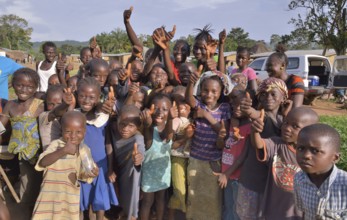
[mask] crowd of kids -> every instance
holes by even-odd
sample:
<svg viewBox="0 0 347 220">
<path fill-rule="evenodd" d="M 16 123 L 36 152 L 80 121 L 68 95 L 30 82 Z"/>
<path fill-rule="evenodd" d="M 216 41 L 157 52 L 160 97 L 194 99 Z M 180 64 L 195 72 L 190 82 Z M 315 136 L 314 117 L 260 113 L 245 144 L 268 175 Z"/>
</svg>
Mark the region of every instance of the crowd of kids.
<svg viewBox="0 0 347 220">
<path fill-rule="evenodd" d="M 8 101 L 2 100 L 0 109 L 1 129 L 1 142 L 11 157 L 0 161 L 11 171 L 7 173 L 15 183 L 19 176 L 21 210 L 28 219 L 101 219 L 136 219 L 147 220 L 154 216 L 159 220 L 164 219 L 224 220 L 247 219 L 287 220 L 292 219 L 347 219 L 347 174 L 335 166 L 340 156 L 340 136 L 334 128 L 320 123 L 318 116 L 311 108 L 302 106 L 304 94 L 304 86 L 302 78 L 285 73 L 288 60 L 281 46 L 267 61 L 268 78 L 259 83 L 253 69 L 249 68 L 250 53 L 247 48 L 239 47 L 236 56 L 236 67 L 227 75 L 224 61 L 223 50 L 226 34 L 224 29 L 219 35 L 219 40 L 214 39 L 208 26 L 198 29 L 193 46 L 183 40 L 177 40 L 171 54 L 170 43 L 175 34 L 176 26 L 169 32 L 163 27 L 155 29 L 152 36 L 155 47 L 143 55 L 143 46 L 137 37 L 130 23 L 133 8 L 124 11 L 124 23 L 129 39 L 133 45 L 132 54 L 125 66 L 115 60 L 107 62 L 101 58 L 101 49 L 95 38 L 80 53 L 81 65 L 76 75 L 70 76 L 70 66 L 66 65 L 66 56 L 56 55 L 56 45 L 51 42 L 44 43 L 42 49 L 46 60 L 37 63 L 36 71 L 28 68 L 21 68 L 14 73 L 12 83 L 17 99 Z M 1 216 L 9 217 L 6 206 L 0 204 Z M 191 50 L 195 58 L 192 62 L 186 62 Z"/>
</svg>

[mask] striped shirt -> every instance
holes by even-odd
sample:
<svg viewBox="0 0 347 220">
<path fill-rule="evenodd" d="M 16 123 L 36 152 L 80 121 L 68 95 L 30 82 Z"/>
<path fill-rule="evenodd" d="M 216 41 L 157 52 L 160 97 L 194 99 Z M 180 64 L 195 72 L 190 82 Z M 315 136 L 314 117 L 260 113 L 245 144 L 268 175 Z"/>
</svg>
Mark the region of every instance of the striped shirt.
<svg viewBox="0 0 347 220">
<path fill-rule="evenodd" d="M 305 92 L 305 88 L 304 83 L 301 77 L 294 75 L 290 75 L 288 79 L 286 80 L 286 84 L 288 91 L 288 96 L 290 99 L 292 95 L 304 94 Z"/>
<path fill-rule="evenodd" d="M 190 156 L 196 159 L 207 161 L 215 161 L 221 159 L 222 154 L 222 150 L 216 148 L 216 142 L 218 137 L 218 133 L 213 130 L 211 125 L 206 119 L 202 118 L 195 119 L 196 126 L 194 136 L 192 142 Z M 222 120 L 226 120 L 230 119 L 230 105 L 226 103 L 220 104 L 218 108 L 212 111 L 207 108 L 204 104 L 197 100 L 196 99 L 197 104 L 196 106 L 208 111 L 213 117 L 215 119 L 219 122 Z"/>
<path fill-rule="evenodd" d="M 310 180 L 306 173 L 302 171 L 296 174 L 294 179 L 294 183 L 295 201 L 297 207 L 304 212 L 304 219 L 319 219 L 323 220 L 328 219 L 347 219 L 347 172 L 341 170 L 334 166 L 332 171 L 330 175 L 323 183 L 319 188 L 314 184 Z"/>
</svg>

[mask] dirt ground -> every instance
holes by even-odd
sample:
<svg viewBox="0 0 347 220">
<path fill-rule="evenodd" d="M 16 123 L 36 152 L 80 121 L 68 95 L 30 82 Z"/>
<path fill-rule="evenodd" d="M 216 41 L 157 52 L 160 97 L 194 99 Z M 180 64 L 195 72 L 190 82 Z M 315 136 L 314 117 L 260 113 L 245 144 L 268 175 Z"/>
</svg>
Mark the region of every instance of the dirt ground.
<svg viewBox="0 0 347 220">
<path fill-rule="evenodd" d="M 347 109 L 345 109 L 343 108 L 343 104 L 339 104 L 337 103 L 332 99 L 329 100 L 324 97 L 322 98 L 324 99 L 318 99 L 316 100 L 314 105 L 310 107 L 312 107 L 319 115 L 328 115 L 332 116 L 347 115 Z"/>
</svg>

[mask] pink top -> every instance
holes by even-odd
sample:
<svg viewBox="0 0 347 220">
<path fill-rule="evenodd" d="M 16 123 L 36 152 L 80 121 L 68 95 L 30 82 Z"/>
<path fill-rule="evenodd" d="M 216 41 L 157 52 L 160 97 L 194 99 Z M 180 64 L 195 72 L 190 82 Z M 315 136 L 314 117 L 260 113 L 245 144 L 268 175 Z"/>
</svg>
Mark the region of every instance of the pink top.
<svg viewBox="0 0 347 220">
<path fill-rule="evenodd" d="M 242 73 L 247 77 L 248 81 L 253 80 L 255 80 L 257 78 L 256 73 L 252 68 L 248 67 L 245 69 L 244 69 Z M 241 72 L 239 70 L 239 68 L 235 68 L 237 69 L 233 69 L 231 73 L 231 75 L 235 73 Z"/>
</svg>

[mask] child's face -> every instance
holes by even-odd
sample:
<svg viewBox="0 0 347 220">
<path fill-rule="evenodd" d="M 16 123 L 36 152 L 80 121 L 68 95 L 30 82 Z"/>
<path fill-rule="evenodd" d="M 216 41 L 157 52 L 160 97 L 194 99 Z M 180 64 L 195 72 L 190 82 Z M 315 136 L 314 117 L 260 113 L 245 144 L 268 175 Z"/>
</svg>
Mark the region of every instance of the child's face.
<svg viewBox="0 0 347 220">
<path fill-rule="evenodd" d="M 43 54 L 44 52 L 45 58 L 46 60 L 50 62 L 53 62 L 55 58 L 56 54 L 56 49 L 53 47 L 46 46 L 44 49 Z"/>
<path fill-rule="evenodd" d="M 167 74 L 162 68 L 158 67 L 154 67 L 151 72 L 150 75 L 150 81 L 152 84 L 154 88 L 164 88 L 168 82 L 168 78 Z"/>
<path fill-rule="evenodd" d="M 324 174 L 330 171 L 333 166 L 338 160 L 340 156 L 338 152 L 336 152 L 335 148 L 329 144 L 330 139 L 325 136 L 318 136 L 309 133 L 304 135 L 300 134 L 298 138 L 296 150 L 296 158 L 299 165 L 303 171 L 309 174 L 317 175 Z"/>
<path fill-rule="evenodd" d="M 154 114 L 152 115 L 154 124 L 157 125 L 161 125 L 166 123 L 168 117 L 169 111 L 171 107 L 171 101 L 165 98 L 163 99 L 154 99 L 153 103 L 151 104 L 154 104 L 155 108 Z"/>
<path fill-rule="evenodd" d="M 284 66 L 280 61 L 280 60 L 275 57 L 269 57 L 269 58 L 266 64 L 266 70 L 268 73 L 269 77 L 274 77 L 279 78 L 282 74 L 284 70 Z"/>
<path fill-rule="evenodd" d="M 66 142 L 70 141 L 72 144 L 79 145 L 82 141 L 84 137 L 85 133 L 85 128 L 84 123 L 80 120 L 71 118 L 72 120 L 65 121 L 65 122 L 62 126 L 62 136 L 64 141 Z M 76 150 L 77 152 L 77 147 Z"/>
<path fill-rule="evenodd" d="M 99 102 L 100 94 L 96 88 L 94 86 L 84 85 L 78 90 L 78 98 L 77 96 L 78 103 L 83 112 L 88 112 L 92 110 L 97 104 Z"/>
<path fill-rule="evenodd" d="M 104 66 L 98 66 L 96 70 L 93 74 L 93 76 L 99 83 L 102 88 L 105 84 L 108 76 L 108 69 Z"/>
<path fill-rule="evenodd" d="M 260 93 L 259 97 L 259 101 L 263 107 L 265 111 L 272 111 L 278 109 L 281 104 L 284 100 L 284 98 L 282 94 L 278 88 L 274 88 L 268 92 L 264 92 Z"/>
<path fill-rule="evenodd" d="M 128 113 L 124 113 L 119 116 L 117 123 L 119 134 L 120 134 L 122 138 L 127 139 L 133 136 L 137 133 L 138 129 L 137 124 L 136 126 L 135 119 L 140 117 L 138 116 L 140 115 L 135 115 L 135 114 L 131 112 L 126 112 Z"/>
<path fill-rule="evenodd" d="M 84 50 L 81 57 L 80 56 L 81 61 L 84 65 L 88 63 L 92 58 L 92 55 L 90 50 Z"/>
<path fill-rule="evenodd" d="M 117 86 L 118 84 L 118 78 L 116 74 L 110 74 L 108 78 L 108 85 L 111 86 Z"/>
<path fill-rule="evenodd" d="M 141 62 L 137 61 L 131 64 L 131 74 L 130 79 L 132 82 L 136 82 L 139 81 L 140 77 L 141 73 L 142 75 L 143 70 L 143 66 Z"/>
<path fill-rule="evenodd" d="M 135 106 L 141 110 L 143 108 L 145 96 L 144 95 L 142 92 L 136 92 L 133 96 L 133 101 Z"/>
<path fill-rule="evenodd" d="M 70 78 L 67 83 L 68 88 L 71 88 L 72 92 L 75 92 L 77 89 L 77 81 L 78 81 L 77 77 L 72 77 L 74 78 Z"/>
<path fill-rule="evenodd" d="M 20 101 L 25 101 L 33 97 L 37 89 L 37 85 L 34 83 L 32 79 L 27 76 L 23 75 L 21 76 L 16 78 L 16 79 L 13 83 L 13 87 L 15 91 L 15 93 Z"/>
<path fill-rule="evenodd" d="M 183 86 L 187 86 L 189 82 L 190 76 L 192 73 L 194 71 L 192 66 L 191 65 L 183 64 L 182 64 L 179 69 L 179 77 Z"/>
<path fill-rule="evenodd" d="M 176 62 L 185 62 L 185 61 L 187 57 L 188 52 L 189 52 L 185 46 L 185 44 L 181 43 L 177 44 L 176 44 L 173 49 L 173 55 Z"/>
<path fill-rule="evenodd" d="M 57 75 L 55 74 L 51 76 L 48 81 L 48 85 L 59 85 L 60 83 Z"/>
<path fill-rule="evenodd" d="M 206 45 L 206 41 L 202 40 L 197 40 L 194 44 L 193 49 L 193 53 L 196 59 L 199 60 L 206 59 L 207 55 Z"/>
<path fill-rule="evenodd" d="M 237 54 L 236 61 L 237 64 L 239 68 L 243 68 L 247 66 L 249 61 L 249 53 L 245 51 L 242 52 Z"/>
<path fill-rule="evenodd" d="M 63 96 L 62 92 L 53 92 L 48 94 L 47 93 L 46 102 L 47 110 L 50 111 L 62 103 L 62 96 Z"/>
<path fill-rule="evenodd" d="M 309 121 L 306 116 L 301 115 L 300 112 L 294 111 L 291 112 L 290 111 L 286 117 L 285 117 L 281 127 L 281 134 L 282 140 L 288 143 L 295 144 L 297 143 L 298 135 L 300 131 L 302 128 L 311 124 L 312 124 L 310 119 Z"/>
<path fill-rule="evenodd" d="M 220 85 L 216 80 L 210 79 L 206 79 L 205 81 L 204 79 L 201 89 L 201 96 L 202 102 L 208 106 L 209 107 L 214 107 L 217 103 L 217 102 L 221 95 L 221 89 L 222 89 Z"/>
</svg>

